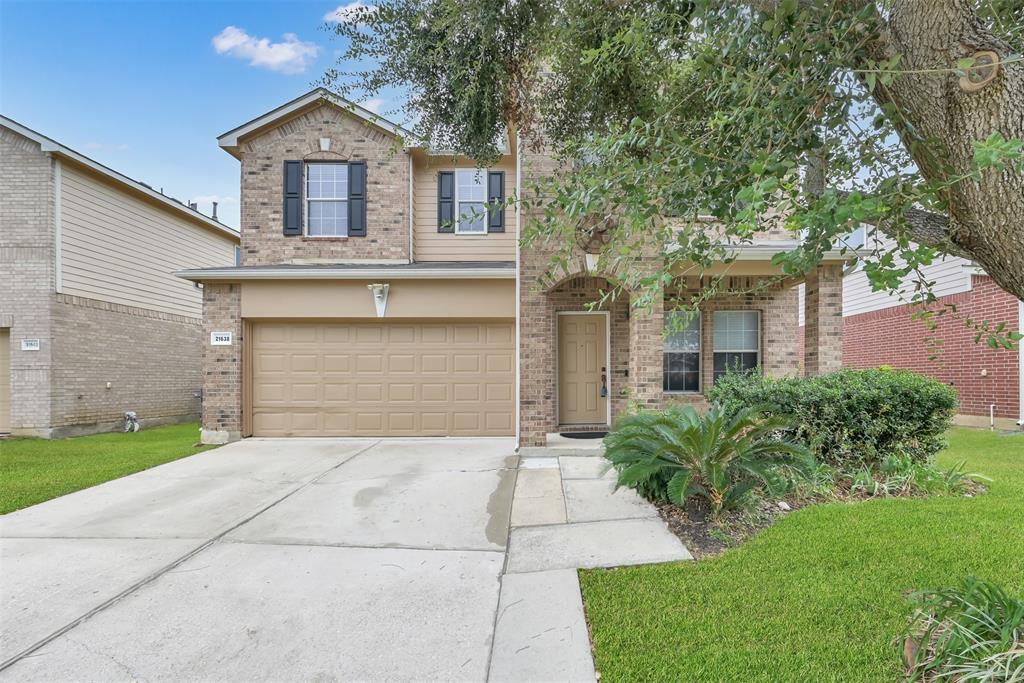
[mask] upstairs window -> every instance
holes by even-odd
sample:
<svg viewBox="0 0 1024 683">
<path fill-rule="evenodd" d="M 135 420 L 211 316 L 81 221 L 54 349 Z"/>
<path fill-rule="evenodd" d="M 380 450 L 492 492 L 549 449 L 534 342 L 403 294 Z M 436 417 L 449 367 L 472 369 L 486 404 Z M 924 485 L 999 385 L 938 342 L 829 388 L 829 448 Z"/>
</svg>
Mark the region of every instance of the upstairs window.
<svg viewBox="0 0 1024 683">
<path fill-rule="evenodd" d="M 716 311 L 713 318 L 714 332 L 713 330 L 714 346 L 713 371 L 715 380 L 729 372 L 741 372 L 752 371 L 760 366 L 760 311 Z"/>
<path fill-rule="evenodd" d="M 701 317 L 699 313 L 687 319 L 687 312 L 670 312 L 665 315 L 668 331 L 664 342 L 663 365 L 663 390 L 667 392 L 699 392 L 701 377 Z"/>
<path fill-rule="evenodd" d="M 457 217 L 455 232 L 459 234 L 487 234 L 487 190 L 486 185 L 487 173 L 476 169 L 461 169 L 456 171 L 455 198 Z"/>
<path fill-rule="evenodd" d="M 349 194 L 348 179 L 348 164 L 326 163 L 306 163 L 306 173 L 307 235 L 312 236 L 340 237 L 349 236 L 349 227 L 348 198 Z"/>
</svg>

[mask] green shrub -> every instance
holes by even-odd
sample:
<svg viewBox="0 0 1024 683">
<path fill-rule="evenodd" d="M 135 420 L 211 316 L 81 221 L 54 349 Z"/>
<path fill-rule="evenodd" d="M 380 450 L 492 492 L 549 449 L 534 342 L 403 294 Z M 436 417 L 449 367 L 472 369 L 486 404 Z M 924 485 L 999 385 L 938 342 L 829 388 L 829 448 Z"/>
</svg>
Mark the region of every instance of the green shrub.
<svg viewBox="0 0 1024 683">
<path fill-rule="evenodd" d="M 877 471 L 862 467 L 845 475 L 850 478 L 850 492 L 855 493 L 864 493 L 870 496 L 897 496 L 923 494 L 930 495 L 950 495 L 970 492 L 973 479 L 987 479 L 981 475 L 967 473 L 963 461 L 949 469 L 943 469 L 931 462 L 917 462 L 905 455 L 894 455 L 886 458 Z"/>
<path fill-rule="evenodd" d="M 918 593 L 911 597 L 913 611 L 904 643 L 904 657 L 911 681 L 946 681 L 1007 683 L 1024 681 L 1024 602 L 1011 596 L 998 586 L 975 578 L 967 578 L 961 586 L 944 590 Z"/>
<path fill-rule="evenodd" d="M 727 414 L 733 414 L 747 406 L 763 406 L 770 413 L 791 415 L 797 421 L 793 436 L 808 447 L 818 460 L 845 471 L 864 467 L 876 472 L 890 456 L 905 456 L 918 463 L 927 463 L 945 446 L 944 434 L 950 426 L 957 404 L 955 391 L 941 382 L 903 370 L 873 369 L 869 370 L 842 370 L 825 375 L 807 378 L 769 378 L 756 374 L 731 374 L 718 379 L 709 393 L 709 400 L 722 407 Z"/>
<path fill-rule="evenodd" d="M 605 455 L 618 471 L 617 487 L 626 486 L 635 488 L 648 498 L 668 500 L 682 506 L 692 495 L 707 499 L 713 514 L 745 505 L 754 487 L 761 486 L 769 490 L 785 484 L 785 479 L 776 469 L 782 466 L 805 471 L 813 467 L 813 459 L 803 446 L 779 437 L 779 431 L 792 426 L 788 420 L 780 416 L 761 420 L 754 409 L 742 409 L 729 416 L 716 407 L 703 416 L 689 406 L 677 406 L 661 412 L 645 412 L 624 417 L 604 439 Z"/>
</svg>

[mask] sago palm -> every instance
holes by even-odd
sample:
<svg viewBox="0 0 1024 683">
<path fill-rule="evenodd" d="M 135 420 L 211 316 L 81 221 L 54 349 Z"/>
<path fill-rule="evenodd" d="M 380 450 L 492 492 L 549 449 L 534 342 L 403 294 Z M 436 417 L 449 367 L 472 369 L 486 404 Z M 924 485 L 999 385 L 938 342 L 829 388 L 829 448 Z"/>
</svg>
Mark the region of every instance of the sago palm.
<svg viewBox="0 0 1024 683">
<path fill-rule="evenodd" d="M 685 406 L 658 412 L 646 412 L 622 418 L 605 438 L 605 456 L 618 470 L 617 485 L 635 488 L 645 495 L 663 497 L 681 506 L 693 495 L 707 500 L 714 514 L 737 507 L 746 501 L 752 489 L 759 485 L 769 486 L 778 479 L 778 466 L 786 465 L 797 471 L 805 471 L 813 466 L 813 458 L 804 446 L 780 436 L 783 431 L 792 426 L 788 419 L 780 416 L 765 418 L 754 408 L 744 409 L 730 416 L 715 406 L 702 416 L 693 407 Z"/>
</svg>

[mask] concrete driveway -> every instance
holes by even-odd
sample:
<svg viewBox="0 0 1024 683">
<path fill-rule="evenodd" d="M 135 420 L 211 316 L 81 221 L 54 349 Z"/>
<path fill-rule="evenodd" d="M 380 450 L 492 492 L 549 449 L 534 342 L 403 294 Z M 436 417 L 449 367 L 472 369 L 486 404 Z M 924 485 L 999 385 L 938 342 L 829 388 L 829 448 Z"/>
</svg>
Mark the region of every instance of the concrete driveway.
<svg viewBox="0 0 1024 683">
<path fill-rule="evenodd" d="M 0 517 L 0 644 L 1 678 L 13 680 L 487 680 L 518 460 L 511 439 L 359 440 L 252 440 L 229 445 Z"/>
</svg>

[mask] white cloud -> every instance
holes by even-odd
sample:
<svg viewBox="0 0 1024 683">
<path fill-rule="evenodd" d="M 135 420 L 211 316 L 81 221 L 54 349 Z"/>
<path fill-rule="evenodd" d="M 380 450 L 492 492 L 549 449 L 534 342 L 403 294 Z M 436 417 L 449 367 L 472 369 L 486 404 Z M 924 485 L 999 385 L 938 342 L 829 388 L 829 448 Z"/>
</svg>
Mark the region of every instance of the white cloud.
<svg viewBox="0 0 1024 683">
<path fill-rule="evenodd" d="M 372 98 L 358 103 L 362 107 L 375 114 L 381 114 L 381 108 L 385 104 L 385 100 L 382 98 Z"/>
<path fill-rule="evenodd" d="M 367 4 L 359 0 L 354 0 L 347 4 L 341 5 L 325 14 L 323 19 L 328 22 L 339 22 L 350 19 L 360 10 L 370 10 L 372 13 L 377 8 L 373 5 Z"/>
<path fill-rule="evenodd" d="M 275 43 L 266 38 L 258 38 L 250 35 L 243 29 L 228 25 L 223 31 L 212 39 L 212 43 L 218 54 L 223 54 L 248 61 L 249 65 L 268 69 L 286 74 L 297 74 L 305 71 L 319 53 L 319 46 L 311 42 L 301 41 L 295 33 L 287 33 L 283 35 L 283 41 Z"/>
</svg>

